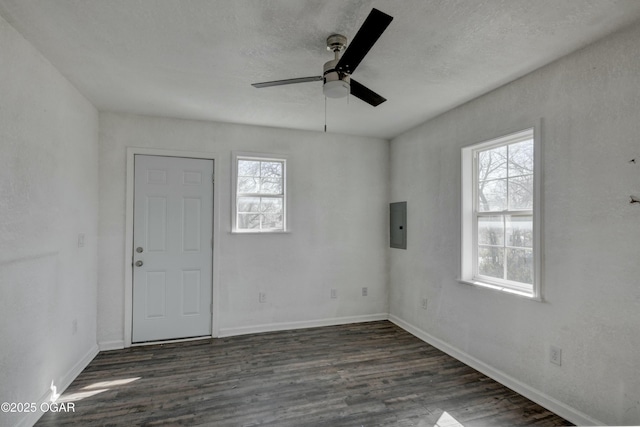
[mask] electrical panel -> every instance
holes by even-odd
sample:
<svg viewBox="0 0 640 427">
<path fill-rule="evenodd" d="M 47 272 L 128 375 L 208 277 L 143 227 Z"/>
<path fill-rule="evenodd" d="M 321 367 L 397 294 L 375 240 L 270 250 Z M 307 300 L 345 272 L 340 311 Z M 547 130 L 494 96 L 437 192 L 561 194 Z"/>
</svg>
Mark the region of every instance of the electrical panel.
<svg viewBox="0 0 640 427">
<path fill-rule="evenodd" d="M 407 202 L 397 202 L 395 203 L 390 203 L 390 248 L 407 249 Z"/>
</svg>

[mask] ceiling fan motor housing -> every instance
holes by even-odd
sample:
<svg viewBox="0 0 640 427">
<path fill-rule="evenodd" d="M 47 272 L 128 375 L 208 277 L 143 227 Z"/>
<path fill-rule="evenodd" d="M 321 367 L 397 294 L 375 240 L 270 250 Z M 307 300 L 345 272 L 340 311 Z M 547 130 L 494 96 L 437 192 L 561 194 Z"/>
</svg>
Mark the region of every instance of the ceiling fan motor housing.
<svg viewBox="0 0 640 427">
<path fill-rule="evenodd" d="M 346 48 L 347 39 L 344 35 L 334 34 L 327 38 L 327 49 L 333 51 L 335 55 L 335 59 L 327 62 L 324 64 L 323 73 L 324 83 L 323 88 L 323 92 L 326 97 L 333 98 L 339 98 L 346 97 L 350 92 L 350 78 L 348 74 L 337 72 L 336 67 L 339 60 L 339 54 Z"/>
<path fill-rule="evenodd" d="M 350 94 L 350 76 L 347 74 L 341 73 L 334 69 L 339 59 L 335 59 L 325 63 L 323 75 L 324 79 L 323 92 L 326 97 L 331 98 L 343 98 Z"/>
</svg>

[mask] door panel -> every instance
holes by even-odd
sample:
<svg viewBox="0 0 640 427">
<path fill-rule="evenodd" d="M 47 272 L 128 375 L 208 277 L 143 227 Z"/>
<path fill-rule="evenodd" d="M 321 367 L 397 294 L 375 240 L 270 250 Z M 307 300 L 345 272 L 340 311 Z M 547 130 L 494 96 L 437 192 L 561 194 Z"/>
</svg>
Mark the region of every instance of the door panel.
<svg viewBox="0 0 640 427">
<path fill-rule="evenodd" d="M 182 315 L 196 315 L 200 313 L 200 294 L 201 282 L 200 271 L 195 270 L 193 271 L 182 271 Z"/>
<path fill-rule="evenodd" d="M 201 242 L 201 220 L 200 215 L 202 207 L 201 198 L 184 198 L 182 201 L 183 223 L 183 238 L 182 240 L 184 252 L 196 252 L 200 250 Z"/>
<path fill-rule="evenodd" d="M 165 252 L 166 248 L 166 234 L 167 226 L 166 222 L 167 210 L 167 202 L 166 197 L 146 197 L 146 204 L 145 217 L 146 223 L 145 244 L 147 252 Z"/>
<path fill-rule="evenodd" d="M 165 317 L 166 307 L 166 273 L 161 271 L 159 272 L 147 272 L 146 275 L 144 285 L 146 289 L 145 298 L 146 296 L 145 313 L 145 318 L 148 319 Z"/>
<path fill-rule="evenodd" d="M 134 258 L 132 343 L 211 335 L 212 270 L 212 250 L 211 246 L 213 205 L 213 160 L 170 157 L 135 155 L 134 232 Z"/>
</svg>

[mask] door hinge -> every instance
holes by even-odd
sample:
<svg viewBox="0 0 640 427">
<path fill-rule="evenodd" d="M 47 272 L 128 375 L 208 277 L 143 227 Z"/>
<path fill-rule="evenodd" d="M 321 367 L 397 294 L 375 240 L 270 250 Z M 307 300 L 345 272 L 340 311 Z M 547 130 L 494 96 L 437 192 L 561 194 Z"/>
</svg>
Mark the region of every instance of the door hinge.
<svg viewBox="0 0 640 427">
<path fill-rule="evenodd" d="M 215 183 L 215 174 L 212 174 L 211 178 L 211 182 L 214 183 Z"/>
<path fill-rule="evenodd" d="M 210 313 L 213 314 L 213 303 L 211 303 L 210 306 Z"/>
</svg>

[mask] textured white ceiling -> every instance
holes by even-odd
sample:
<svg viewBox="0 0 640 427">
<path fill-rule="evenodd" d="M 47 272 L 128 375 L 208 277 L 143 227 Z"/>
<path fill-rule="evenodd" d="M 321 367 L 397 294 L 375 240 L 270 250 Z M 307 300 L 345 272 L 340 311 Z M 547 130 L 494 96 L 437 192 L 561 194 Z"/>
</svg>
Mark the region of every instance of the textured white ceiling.
<svg viewBox="0 0 640 427">
<path fill-rule="evenodd" d="M 336 32 L 352 38 L 373 6 L 394 17 L 392 23 L 353 75 L 357 80 L 389 99 L 376 109 L 355 98 L 328 100 L 327 121 L 330 132 L 390 138 L 420 123 L 525 74 L 639 19 L 640 0 L 281 0 L 0 0 L 0 14 L 45 55 L 72 83 L 100 109 L 164 116 L 315 130 L 323 130 L 325 105 L 320 82 L 256 89 L 250 83 L 322 74 L 322 64 L 333 57 L 325 48 L 325 37 Z"/>
</svg>

